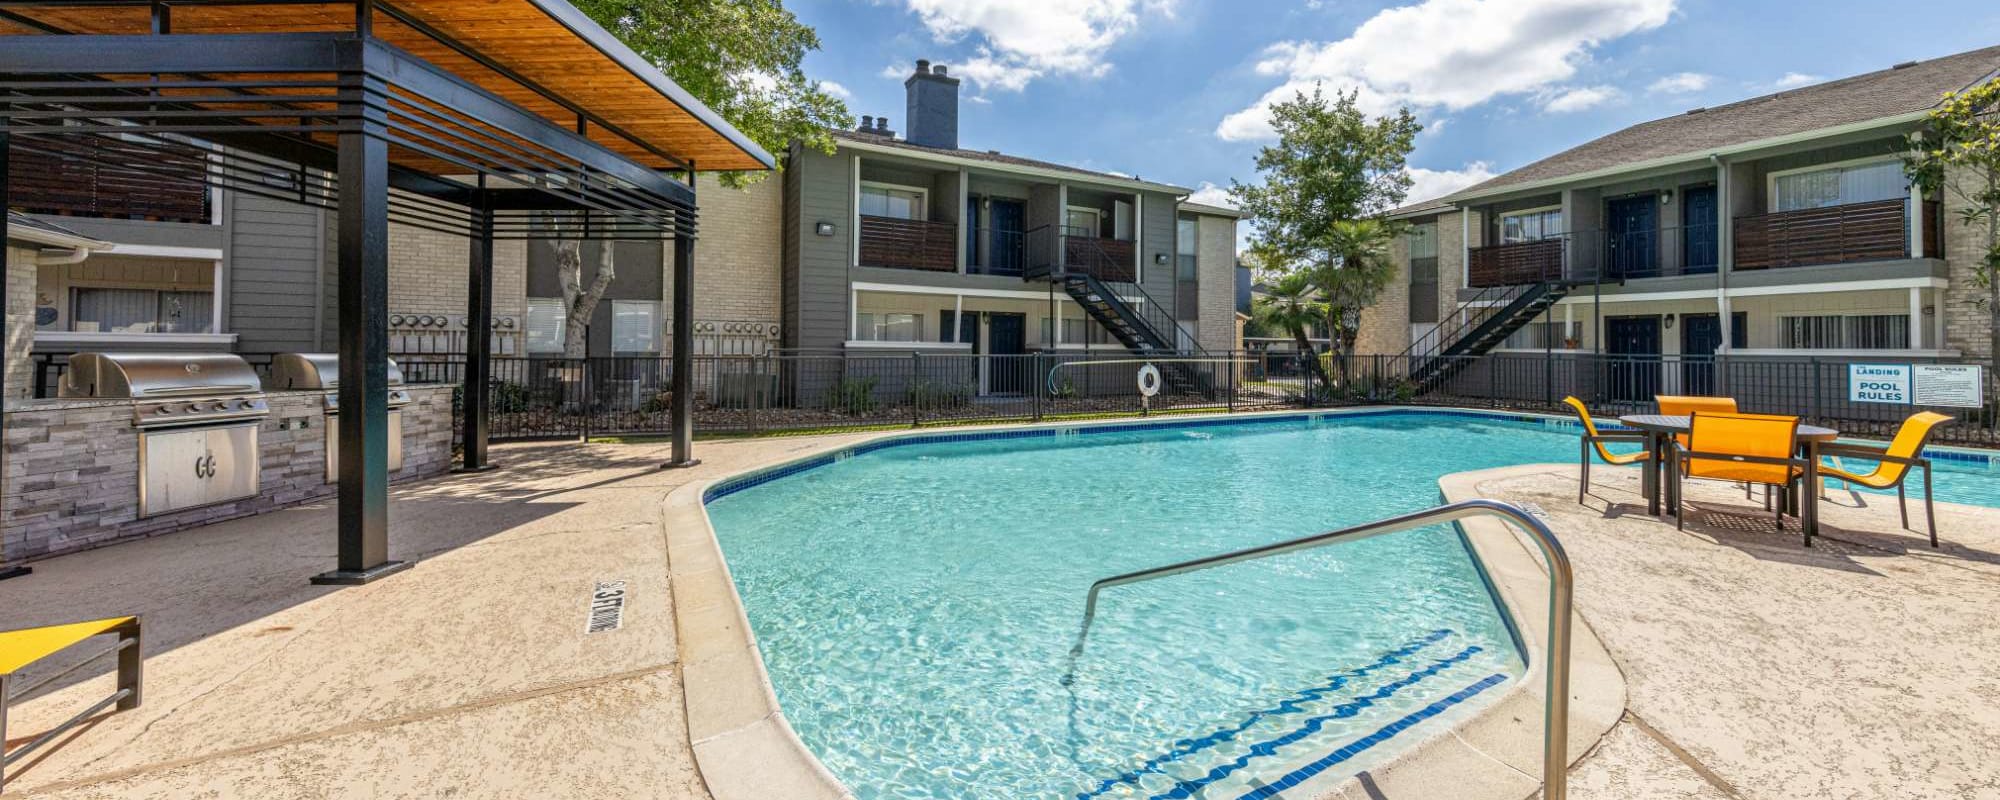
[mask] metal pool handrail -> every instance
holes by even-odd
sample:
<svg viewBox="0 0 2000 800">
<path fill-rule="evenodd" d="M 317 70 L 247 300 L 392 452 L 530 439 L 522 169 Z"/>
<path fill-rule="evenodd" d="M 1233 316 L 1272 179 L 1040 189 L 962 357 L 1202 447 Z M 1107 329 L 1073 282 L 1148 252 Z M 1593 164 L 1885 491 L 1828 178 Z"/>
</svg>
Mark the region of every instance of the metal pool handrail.
<svg viewBox="0 0 2000 800">
<path fill-rule="evenodd" d="M 1534 539 L 1548 567 L 1550 577 L 1543 777 L 1543 799 L 1564 800 L 1566 796 L 1568 700 L 1571 607 L 1573 576 L 1567 553 L 1546 525 L 1514 504 L 1476 498 L 1342 529 L 1099 579 L 1089 587 L 1082 626 L 1071 654 L 1070 672 L 1063 680 L 1066 685 L 1072 681 L 1077 657 L 1082 653 L 1096 612 L 1099 592 L 1105 588 L 1147 581 L 1331 544 L 1358 540 L 1407 529 L 1485 515 L 1501 517 L 1518 525 Z"/>
</svg>

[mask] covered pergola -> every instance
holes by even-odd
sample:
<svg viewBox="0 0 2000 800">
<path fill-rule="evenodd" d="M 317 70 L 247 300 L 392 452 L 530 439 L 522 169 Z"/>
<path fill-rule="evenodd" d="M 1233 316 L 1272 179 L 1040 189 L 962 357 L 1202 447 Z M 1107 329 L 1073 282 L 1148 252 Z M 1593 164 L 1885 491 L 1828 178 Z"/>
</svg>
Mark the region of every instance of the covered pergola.
<svg viewBox="0 0 2000 800">
<path fill-rule="evenodd" d="M 693 248 L 696 223 L 694 171 L 771 169 L 772 157 L 564 0 L 0 0 L 0 193 L 9 196 L 6 166 L 13 149 L 114 171 L 133 185 L 203 184 L 330 210 L 337 216 L 339 406 L 362 423 L 339 426 L 338 564 L 315 583 L 363 583 L 407 566 L 388 559 L 387 366 L 389 222 L 468 237 L 467 348 L 463 382 L 463 470 L 486 470 L 493 242 L 502 239 L 672 239 L 674 253 L 672 367 L 673 465 L 691 465 Z"/>
</svg>

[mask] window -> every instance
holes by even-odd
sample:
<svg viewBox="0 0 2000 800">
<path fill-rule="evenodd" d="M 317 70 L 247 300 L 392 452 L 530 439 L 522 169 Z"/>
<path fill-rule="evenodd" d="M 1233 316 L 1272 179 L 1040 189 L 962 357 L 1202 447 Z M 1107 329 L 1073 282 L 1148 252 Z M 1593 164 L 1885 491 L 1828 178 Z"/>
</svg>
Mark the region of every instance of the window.
<svg viewBox="0 0 2000 800">
<path fill-rule="evenodd" d="M 530 353 L 562 353 L 564 348 L 565 324 L 564 302 L 558 298 L 530 298 L 528 302 L 526 326 L 526 351 Z"/>
<path fill-rule="evenodd" d="M 863 184 L 860 189 L 860 211 L 861 215 L 913 220 L 926 219 L 924 190 L 869 184 Z"/>
<path fill-rule="evenodd" d="M 1780 318 L 1780 338 L 1782 347 L 1789 349 L 1903 349 L 1909 348 L 1908 327 L 1910 317 L 1906 314 L 1884 314 L 1880 315 L 1858 315 L 1786 316 Z"/>
<path fill-rule="evenodd" d="M 1535 241 L 1558 236 L 1563 232 L 1563 217 L 1560 209 L 1544 209 L 1502 214 L 1500 221 L 1501 228 L 1500 237 L 1503 244 Z"/>
<path fill-rule="evenodd" d="M 1440 315 L 1439 300 L 1437 244 L 1437 223 L 1431 222 L 1410 226 L 1405 237 L 1409 258 L 1409 315 L 1411 323 L 1437 323 Z"/>
<path fill-rule="evenodd" d="M 1176 233 L 1177 280 L 1183 282 L 1192 282 L 1197 279 L 1198 223 L 1193 217 L 1177 217 Z"/>
<path fill-rule="evenodd" d="M 1086 208 L 1071 207 L 1066 210 L 1065 220 L 1066 234 L 1075 236 L 1094 237 L 1101 237 L 1101 214 L 1098 210 Z"/>
<path fill-rule="evenodd" d="M 915 313 L 890 312 L 886 313 L 860 312 L 858 316 L 858 339 L 864 341 L 905 342 L 924 341 L 922 333 L 922 316 Z"/>
<path fill-rule="evenodd" d="M 72 330 L 84 332 L 160 333 L 213 333 L 213 295 L 206 291 L 192 291 L 80 287 L 73 290 Z"/>
<path fill-rule="evenodd" d="M 1909 196 L 1909 184 L 1900 161 L 1886 160 L 1866 163 L 1839 166 L 1773 175 L 1771 189 L 1771 204 L 1773 212 L 1780 212 L 1904 198 Z"/>
<path fill-rule="evenodd" d="M 658 351 L 660 304 L 656 301 L 636 301 L 614 300 L 612 304 L 613 326 L 613 352 L 654 352 Z"/>
</svg>

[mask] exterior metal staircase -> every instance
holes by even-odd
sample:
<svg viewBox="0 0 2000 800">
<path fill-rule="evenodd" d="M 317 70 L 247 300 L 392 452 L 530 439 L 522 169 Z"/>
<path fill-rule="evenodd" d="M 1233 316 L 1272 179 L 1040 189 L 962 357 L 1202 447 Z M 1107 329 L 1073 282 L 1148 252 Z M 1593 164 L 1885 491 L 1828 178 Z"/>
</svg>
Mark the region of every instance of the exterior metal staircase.
<svg viewBox="0 0 2000 800">
<path fill-rule="evenodd" d="M 1402 355 L 1408 370 L 1407 376 L 1419 395 L 1431 391 L 1496 347 L 1569 294 L 1576 284 L 1572 282 L 1543 280 L 1539 282 L 1486 288 L 1472 298 L 1461 303 L 1434 329 L 1414 342 Z"/>
<path fill-rule="evenodd" d="M 1072 241 L 1059 241 L 1067 263 L 1056 263 L 1056 259 L 1031 259 L 1023 274 L 1024 281 L 1052 281 L 1084 309 L 1087 314 L 1136 357 L 1203 359 L 1211 356 L 1189 336 L 1183 345 L 1180 323 L 1174 319 L 1172 313 L 1134 281 L 1104 279 L 1100 273 L 1131 277 L 1130 263 L 1118 263 L 1089 249 L 1093 240 L 1084 238 Z M 1206 392 L 1213 387 L 1213 377 L 1196 363 L 1166 361 L 1160 365 L 1168 387 L 1178 391 Z M 1031 244 L 1046 229 L 1028 232 Z"/>
</svg>

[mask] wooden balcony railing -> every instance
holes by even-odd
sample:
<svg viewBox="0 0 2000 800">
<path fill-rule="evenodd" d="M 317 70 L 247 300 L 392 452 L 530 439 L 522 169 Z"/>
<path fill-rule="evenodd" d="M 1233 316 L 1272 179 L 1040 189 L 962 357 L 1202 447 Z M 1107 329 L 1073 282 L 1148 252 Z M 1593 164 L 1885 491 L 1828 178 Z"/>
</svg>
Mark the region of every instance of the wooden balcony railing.
<svg viewBox="0 0 2000 800">
<path fill-rule="evenodd" d="M 208 188 L 205 183 L 206 155 L 193 146 L 156 144 L 141 145 L 108 138 L 19 137 L 8 155 L 9 205 L 18 209 L 43 214 L 198 223 L 211 222 Z M 35 139 L 31 147 L 21 139 Z"/>
<path fill-rule="evenodd" d="M 1476 247 L 1470 250 L 1469 285 L 1474 288 L 1532 284 L 1562 277 L 1564 239 L 1550 238 L 1541 240 Z"/>
<path fill-rule="evenodd" d="M 1910 258 L 1907 200 L 1894 199 L 1735 218 L 1734 223 L 1734 269 L 1747 270 Z M 1937 203 L 1924 202 L 1922 247 L 1925 256 L 1937 256 Z"/>
<path fill-rule="evenodd" d="M 949 222 L 937 222 L 862 215 L 859 226 L 859 263 L 863 266 L 883 267 L 946 272 L 954 272 L 957 268 L 957 241 L 956 224 Z"/>
<path fill-rule="evenodd" d="M 1089 274 L 1105 281 L 1132 283 L 1137 281 L 1134 253 L 1134 243 L 1130 241 L 1081 235 L 1064 235 L 1065 270 Z"/>
</svg>

